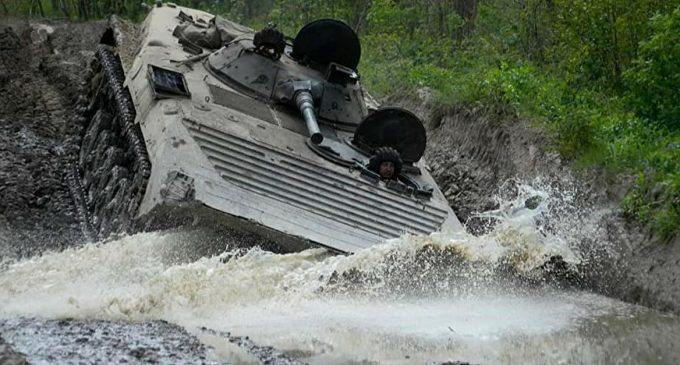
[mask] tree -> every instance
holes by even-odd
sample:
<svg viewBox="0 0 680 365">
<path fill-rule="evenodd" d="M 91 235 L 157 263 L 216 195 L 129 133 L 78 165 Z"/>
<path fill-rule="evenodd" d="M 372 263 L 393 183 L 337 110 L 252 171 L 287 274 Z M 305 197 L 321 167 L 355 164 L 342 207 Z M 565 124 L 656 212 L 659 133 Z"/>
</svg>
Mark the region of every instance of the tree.
<svg viewBox="0 0 680 365">
<path fill-rule="evenodd" d="M 680 6 L 671 13 L 664 15 L 660 14 L 653 17 L 650 22 L 652 33 L 649 37 L 640 43 L 640 49 L 638 57 L 634 60 L 633 65 L 624 75 L 628 90 L 628 97 L 638 114 L 653 121 L 656 121 L 673 131 L 680 131 Z"/>
<path fill-rule="evenodd" d="M 463 19 L 464 23 L 456 30 L 456 34 L 459 40 L 459 41 L 467 37 L 474 31 L 475 25 L 475 21 L 477 17 L 478 12 L 477 7 L 477 0 L 453 0 L 453 7 L 456 13 Z"/>
</svg>

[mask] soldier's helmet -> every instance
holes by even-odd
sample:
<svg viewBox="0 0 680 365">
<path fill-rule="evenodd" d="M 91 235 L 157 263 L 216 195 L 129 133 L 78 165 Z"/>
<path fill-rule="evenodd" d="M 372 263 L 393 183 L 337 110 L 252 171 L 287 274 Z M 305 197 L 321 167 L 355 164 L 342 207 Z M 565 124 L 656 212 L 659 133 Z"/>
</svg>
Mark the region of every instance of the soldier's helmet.
<svg viewBox="0 0 680 365">
<path fill-rule="evenodd" d="M 401 171 L 403 163 L 398 151 L 393 148 L 389 147 L 380 147 L 374 150 L 374 154 L 370 159 L 367 168 L 371 171 L 375 172 L 376 174 L 380 174 L 380 167 L 383 162 L 392 162 L 394 165 L 394 179 L 398 176 Z"/>
</svg>

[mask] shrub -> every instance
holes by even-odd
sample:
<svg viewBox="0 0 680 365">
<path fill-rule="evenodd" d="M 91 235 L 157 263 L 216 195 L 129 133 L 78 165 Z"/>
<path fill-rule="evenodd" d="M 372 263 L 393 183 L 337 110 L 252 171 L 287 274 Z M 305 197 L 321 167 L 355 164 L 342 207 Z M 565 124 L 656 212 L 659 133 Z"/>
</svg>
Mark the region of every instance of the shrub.
<svg viewBox="0 0 680 365">
<path fill-rule="evenodd" d="M 623 74 L 628 88 L 628 96 L 636 112 L 641 116 L 657 122 L 674 131 L 680 130 L 680 7 L 669 14 L 653 16 L 650 23 L 653 30 L 652 36 L 640 44 L 639 54 L 632 67 Z"/>
</svg>

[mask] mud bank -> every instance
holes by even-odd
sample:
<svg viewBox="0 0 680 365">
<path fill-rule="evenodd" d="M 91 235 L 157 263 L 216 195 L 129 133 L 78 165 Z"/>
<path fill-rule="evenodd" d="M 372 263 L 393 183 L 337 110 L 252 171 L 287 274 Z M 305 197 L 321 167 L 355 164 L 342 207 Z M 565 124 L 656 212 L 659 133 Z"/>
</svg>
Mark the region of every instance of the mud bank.
<svg viewBox="0 0 680 365">
<path fill-rule="evenodd" d="M 35 363 L 53 363 L 72 362 L 95 363 L 134 363 L 139 362 L 160 363 L 213 364 L 217 362 L 209 360 L 210 354 L 205 346 L 179 326 L 160 321 L 154 322 L 122 323 L 106 321 L 40 320 L 22 318 L 0 321 L 0 326 L 8 342 L 13 343 L 16 350 L 29 354 L 26 359 Z"/>
<path fill-rule="evenodd" d="M 137 322 L 96 320 L 76 320 L 72 319 L 46 320 L 31 318 L 17 318 L 0 321 L 0 329 L 8 341 L 14 344 L 14 351 L 0 340 L 0 363 L 5 364 L 52 363 L 143 363 L 166 364 L 253 364 L 262 363 L 282 365 L 298 365 L 302 363 L 269 347 L 258 346 L 248 339 L 205 329 L 197 329 L 195 334 L 191 334 L 183 327 L 163 321 L 141 321 Z M 231 356 L 225 357 L 215 351 L 215 347 L 231 349 Z M 209 342 L 214 346 L 207 346 L 203 342 Z M 7 352 L 2 352 L 5 345 Z M 16 351 L 22 351 L 25 355 Z"/>
<path fill-rule="evenodd" d="M 6 343 L 2 337 L 0 337 L 0 363 L 7 365 L 20 365 L 29 364 L 26 360 L 24 355 L 15 351 Z"/>
<path fill-rule="evenodd" d="M 471 233 L 478 234 L 488 231 L 496 222 L 480 212 L 497 210 L 500 197 L 512 197 L 517 182 L 538 186 L 561 195 L 553 203 L 544 223 L 546 230 L 554 231 L 569 241 L 569 246 L 576 248 L 585 255 L 579 271 L 579 285 L 599 293 L 665 311 L 680 313 L 680 238 L 665 243 L 650 234 L 647 229 L 625 217 L 618 203 L 633 182 L 628 176 L 607 176 L 595 170 L 585 171 L 575 169 L 550 148 L 550 138 L 528 122 L 517 117 L 491 113 L 479 107 L 465 106 L 442 108 L 436 106 L 435 98 L 428 90 L 420 89 L 416 98 L 390 98 L 387 102 L 415 110 L 426 123 L 428 130 L 428 147 L 426 155 L 431 171 L 457 215 Z"/>
<path fill-rule="evenodd" d="M 69 192 L 64 180 L 67 162 L 77 145 L 80 128 L 72 121 L 75 114 L 73 106 L 80 95 L 80 85 L 83 71 L 93 56 L 93 48 L 105 28 L 105 22 L 71 23 L 42 21 L 38 24 L 0 18 L 0 127 L 0 228 L 0 258 L 29 256 L 47 250 L 64 248 L 82 239 L 75 219 Z"/>
</svg>

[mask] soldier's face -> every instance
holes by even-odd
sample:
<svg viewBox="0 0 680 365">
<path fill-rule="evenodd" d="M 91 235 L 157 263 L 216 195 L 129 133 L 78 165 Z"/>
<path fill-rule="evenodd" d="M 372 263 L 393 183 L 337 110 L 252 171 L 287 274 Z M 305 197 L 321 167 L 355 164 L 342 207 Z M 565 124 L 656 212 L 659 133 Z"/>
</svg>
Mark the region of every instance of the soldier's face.
<svg viewBox="0 0 680 365">
<path fill-rule="evenodd" d="M 389 179 L 393 177 L 394 175 L 394 167 L 395 167 L 393 162 L 386 161 L 381 163 L 380 167 L 379 174 L 383 179 Z"/>
</svg>

